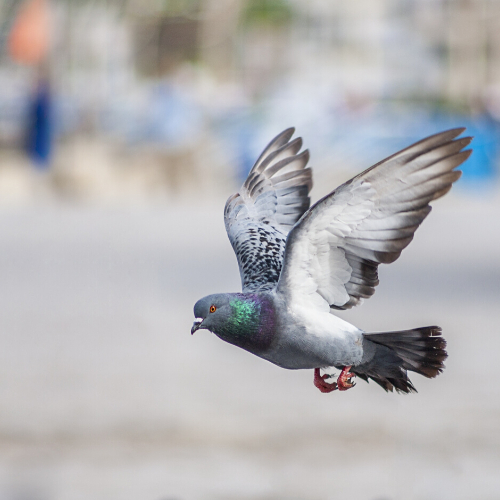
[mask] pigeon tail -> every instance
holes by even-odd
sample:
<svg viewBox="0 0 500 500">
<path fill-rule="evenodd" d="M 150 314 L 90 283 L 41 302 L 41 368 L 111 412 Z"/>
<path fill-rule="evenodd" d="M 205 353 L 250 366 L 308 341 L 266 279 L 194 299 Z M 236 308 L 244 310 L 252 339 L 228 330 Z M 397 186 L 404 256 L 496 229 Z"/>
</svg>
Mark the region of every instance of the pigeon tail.
<svg viewBox="0 0 500 500">
<path fill-rule="evenodd" d="M 412 371 L 420 374 L 428 378 L 434 378 L 445 368 L 443 363 L 447 356 L 445 339 L 441 335 L 441 328 L 432 326 L 403 331 L 376 333 L 364 333 L 364 350 L 373 354 L 368 361 L 352 367 L 351 371 L 366 381 L 372 379 L 387 391 L 395 391 L 404 393 L 417 392 L 407 375 L 407 371 Z"/>
</svg>

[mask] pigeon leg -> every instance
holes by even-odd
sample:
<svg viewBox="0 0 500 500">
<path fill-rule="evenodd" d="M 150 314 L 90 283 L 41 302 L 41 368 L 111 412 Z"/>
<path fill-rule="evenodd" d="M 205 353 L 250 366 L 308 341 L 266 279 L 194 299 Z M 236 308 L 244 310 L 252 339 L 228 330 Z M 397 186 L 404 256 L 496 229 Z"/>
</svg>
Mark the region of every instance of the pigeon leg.
<svg viewBox="0 0 500 500">
<path fill-rule="evenodd" d="M 337 380 L 337 383 L 339 391 L 345 391 L 355 386 L 355 383 L 351 382 L 351 379 L 356 376 L 355 374 L 348 372 L 351 368 L 351 366 L 345 366 L 342 370 Z"/>
<path fill-rule="evenodd" d="M 333 391 L 337 389 L 337 383 L 329 383 L 324 380 L 330 377 L 327 374 L 323 375 L 320 374 L 320 368 L 315 368 L 314 373 L 314 384 L 320 391 L 324 393 L 328 393 Z"/>
</svg>

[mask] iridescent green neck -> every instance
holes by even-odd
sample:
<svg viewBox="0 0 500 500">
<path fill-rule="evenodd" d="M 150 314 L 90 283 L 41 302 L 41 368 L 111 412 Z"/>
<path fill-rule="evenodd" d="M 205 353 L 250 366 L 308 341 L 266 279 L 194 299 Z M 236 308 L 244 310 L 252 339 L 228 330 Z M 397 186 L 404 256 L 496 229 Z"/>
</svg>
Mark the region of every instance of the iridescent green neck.
<svg viewBox="0 0 500 500">
<path fill-rule="evenodd" d="M 270 344 L 272 340 L 274 332 L 274 311 L 271 300 L 268 297 L 257 294 L 235 294 L 229 304 L 231 308 L 231 313 L 220 332 L 217 333 L 222 339 L 252 352 L 260 352 L 266 349 Z"/>
<path fill-rule="evenodd" d="M 230 302 L 230 304 L 232 311 L 230 322 L 234 328 L 239 329 L 249 330 L 253 329 L 258 322 L 261 308 L 260 304 L 252 300 L 246 300 L 237 296 Z"/>
</svg>

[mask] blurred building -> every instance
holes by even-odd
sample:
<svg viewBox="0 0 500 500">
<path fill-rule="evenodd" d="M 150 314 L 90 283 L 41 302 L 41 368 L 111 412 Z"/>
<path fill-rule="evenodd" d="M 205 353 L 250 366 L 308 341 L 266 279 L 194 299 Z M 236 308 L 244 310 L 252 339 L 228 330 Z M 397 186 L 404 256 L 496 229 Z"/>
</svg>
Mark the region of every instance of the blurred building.
<svg viewBox="0 0 500 500">
<path fill-rule="evenodd" d="M 325 133 L 332 148 L 324 153 L 326 158 L 337 156 L 348 166 L 358 161 L 339 151 L 331 137 L 338 136 L 338 128 L 351 133 L 370 116 L 379 136 L 393 135 L 406 140 L 451 121 L 441 117 L 454 112 L 462 123 L 466 117 L 486 116 L 494 122 L 500 115 L 500 37 L 495 25 L 500 13 L 500 3 L 489 0 L 361 0 L 354 2 L 279 0 L 51 0 L 52 30 L 50 69 L 55 106 L 55 133 L 62 152 L 92 149 L 98 141 L 106 141 L 106 168 L 113 169 L 121 160 L 119 151 L 137 152 L 138 162 L 130 161 L 129 171 L 149 162 L 159 165 L 149 183 L 156 184 L 159 178 L 181 178 L 180 172 L 187 170 L 186 181 L 205 170 L 219 167 L 226 177 L 243 175 L 263 141 L 280 127 L 296 124 L 311 134 Z M 10 60 L 5 50 L 6 40 L 22 1 L 0 0 L 0 85 L 0 144 L 8 151 L 22 142 L 27 109 L 26 101 L 33 84 L 33 71 Z M 60 186 L 70 184 L 68 163 L 83 163 L 69 154 L 54 161 Z M 65 146 L 80 141 L 85 137 L 85 145 Z M 391 120 L 394 112 L 405 119 Z M 361 154 L 359 161 L 372 160 Z"/>
</svg>

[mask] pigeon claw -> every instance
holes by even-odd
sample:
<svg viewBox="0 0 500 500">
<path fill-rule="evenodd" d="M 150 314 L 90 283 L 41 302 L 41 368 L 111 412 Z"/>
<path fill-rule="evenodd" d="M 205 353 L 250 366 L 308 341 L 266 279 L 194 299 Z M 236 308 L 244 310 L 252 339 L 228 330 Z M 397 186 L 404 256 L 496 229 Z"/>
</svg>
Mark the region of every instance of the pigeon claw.
<svg viewBox="0 0 500 500">
<path fill-rule="evenodd" d="M 338 391 L 345 391 L 357 385 L 351 380 L 357 375 L 349 372 L 352 366 L 345 366 L 342 370 L 337 380 Z"/>
<path fill-rule="evenodd" d="M 337 389 L 337 383 L 333 382 L 333 383 L 326 382 L 326 379 L 331 377 L 327 374 L 321 375 L 320 373 L 320 369 L 316 368 L 314 371 L 314 385 L 323 393 L 328 393 L 333 391 Z"/>
</svg>

